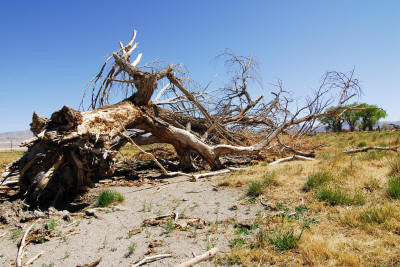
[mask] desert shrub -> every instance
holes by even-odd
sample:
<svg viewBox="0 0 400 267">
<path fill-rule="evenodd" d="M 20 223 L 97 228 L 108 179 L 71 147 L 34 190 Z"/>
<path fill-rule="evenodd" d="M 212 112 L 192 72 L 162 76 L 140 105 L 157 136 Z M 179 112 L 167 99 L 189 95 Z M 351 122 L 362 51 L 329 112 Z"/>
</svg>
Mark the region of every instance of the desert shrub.
<svg viewBox="0 0 400 267">
<path fill-rule="evenodd" d="M 343 204 L 350 205 L 358 204 L 361 205 L 365 203 L 365 200 L 363 195 L 359 193 L 353 196 L 350 196 L 347 192 L 342 189 L 338 187 L 336 188 L 324 188 L 319 191 L 317 195 L 317 199 L 321 201 L 325 201 L 331 205 L 339 205 Z"/>
<path fill-rule="evenodd" d="M 269 238 L 270 243 L 275 246 L 278 250 L 283 251 L 289 250 L 295 248 L 297 245 L 298 239 L 294 237 L 294 233 L 292 230 L 284 231 L 279 230 L 275 230 L 274 234 L 272 234 Z"/>
<path fill-rule="evenodd" d="M 124 196 L 121 194 L 117 192 L 110 190 L 103 190 L 99 195 L 97 199 L 97 206 L 100 207 L 106 207 L 111 205 L 112 204 L 120 203 L 124 201 Z"/>
<path fill-rule="evenodd" d="M 332 175 L 328 172 L 319 172 L 309 175 L 307 178 L 306 184 L 304 188 L 306 191 L 317 188 L 324 184 L 333 179 Z"/>
<path fill-rule="evenodd" d="M 137 245 L 136 243 L 132 242 L 128 247 L 128 256 L 132 255 L 134 253 L 136 249 Z"/>
<path fill-rule="evenodd" d="M 256 197 L 262 194 L 264 187 L 262 183 L 257 181 L 255 182 L 251 182 L 248 187 L 247 195 L 249 196 Z"/>
<path fill-rule="evenodd" d="M 389 197 L 397 199 L 400 198 L 400 176 L 393 176 L 389 178 L 388 182 L 387 193 L 389 196 Z"/>
</svg>

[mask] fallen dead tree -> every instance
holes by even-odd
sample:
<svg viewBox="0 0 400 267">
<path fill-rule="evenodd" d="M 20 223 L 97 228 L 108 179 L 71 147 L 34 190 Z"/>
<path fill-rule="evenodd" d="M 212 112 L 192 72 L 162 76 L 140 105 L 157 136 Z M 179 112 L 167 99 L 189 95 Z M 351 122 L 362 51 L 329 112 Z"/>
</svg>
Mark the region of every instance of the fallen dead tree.
<svg viewBox="0 0 400 267">
<path fill-rule="evenodd" d="M 400 146 L 390 147 L 383 147 L 373 146 L 370 146 L 361 148 L 353 149 L 349 149 L 342 152 L 350 154 L 351 153 L 353 153 L 366 152 L 370 150 L 378 150 L 389 151 L 393 151 L 397 152 Z"/>
<path fill-rule="evenodd" d="M 326 73 L 323 77 L 320 87 L 302 103 L 295 102 L 280 82 L 272 93 L 272 99 L 268 100 L 261 96 L 255 99 L 250 96 L 249 87 L 254 77 L 255 66 L 253 57 L 239 57 L 228 51 L 222 55 L 233 76 L 231 83 L 215 93 L 193 88 L 179 65 L 169 65 L 163 68 L 139 66 L 142 54 L 138 54 L 131 59 L 138 46 L 135 42 L 136 30 L 126 46 L 120 41 L 120 49 L 109 56 L 99 72 L 91 81 L 84 98 L 88 93 L 91 97 L 90 111 L 79 111 L 66 106 L 52 114 L 50 118 L 41 118 L 34 112 L 30 128 L 35 137 L 23 143 L 28 149 L 22 157 L 9 166 L 4 176 L 4 180 L 11 176 L 19 176 L 20 196 L 33 204 L 45 203 L 51 205 L 80 193 L 82 189 L 91 184 L 93 179 L 113 175 L 115 168 L 116 154 L 120 148 L 128 142 L 138 145 L 165 143 L 172 145 L 176 151 L 180 162 L 180 169 L 185 172 L 195 170 L 195 158 L 212 169 L 223 169 L 220 158 L 229 155 L 244 155 L 257 156 L 282 134 L 289 135 L 293 138 L 299 138 L 312 130 L 317 119 L 328 114 L 335 115 L 343 111 L 343 105 L 350 99 L 359 93 L 358 79 L 353 78 L 353 72 L 347 74 L 334 71 Z M 324 113 L 325 108 L 334 102 L 330 95 L 337 89 L 337 108 Z M 112 105 L 112 97 L 118 88 L 122 88 L 123 100 Z"/>
</svg>

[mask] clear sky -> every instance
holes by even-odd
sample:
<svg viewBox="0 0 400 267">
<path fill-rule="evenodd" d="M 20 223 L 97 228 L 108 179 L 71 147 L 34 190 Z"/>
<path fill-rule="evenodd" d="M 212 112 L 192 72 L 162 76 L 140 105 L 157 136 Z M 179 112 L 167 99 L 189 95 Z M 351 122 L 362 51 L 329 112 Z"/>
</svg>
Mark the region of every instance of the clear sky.
<svg viewBox="0 0 400 267">
<path fill-rule="evenodd" d="M 333 1 L 256 1 L 215 1 L 173 1 L 53 1 L 22 1 L 2 1 L 0 5 L 0 132 L 28 129 L 33 110 L 42 116 L 49 116 L 64 105 L 78 108 L 84 87 L 99 69 L 106 56 L 118 48 L 118 40 L 128 41 L 133 29 L 138 29 L 139 50 L 143 53 L 142 63 L 158 59 L 173 63 L 184 63 L 192 74 L 193 79 L 206 83 L 216 75 L 223 77 L 213 60 L 216 55 L 227 47 L 239 55 L 254 55 L 261 64 L 260 74 L 266 90 L 279 78 L 297 95 L 304 96 L 317 86 L 323 73 L 329 70 L 347 71 L 355 67 L 357 75 L 361 81 L 364 94 L 360 100 L 383 107 L 388 113 L 388 120 L 400 120 L 400 1 L 337 0 Z"/>
</svg>

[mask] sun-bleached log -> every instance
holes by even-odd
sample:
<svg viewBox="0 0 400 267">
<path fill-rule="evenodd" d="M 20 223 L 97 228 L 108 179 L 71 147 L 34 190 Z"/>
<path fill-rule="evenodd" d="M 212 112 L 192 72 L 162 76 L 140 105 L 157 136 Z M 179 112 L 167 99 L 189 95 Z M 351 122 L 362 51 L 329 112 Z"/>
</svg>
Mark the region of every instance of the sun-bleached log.
<svg viewBox="0 0 400 267">
<path fill-rule="evenodd" d="M 353 149 L 349 149 L 342 152 L 350 154 L 353 153 L 366 152 L 370 150 L 378 150 L 389 151 L 393 151 L 397 152 L 400 146 L 390 147 L 385 147 L 373 146 L 370 146 L 361 148 Z"/>
</svg>

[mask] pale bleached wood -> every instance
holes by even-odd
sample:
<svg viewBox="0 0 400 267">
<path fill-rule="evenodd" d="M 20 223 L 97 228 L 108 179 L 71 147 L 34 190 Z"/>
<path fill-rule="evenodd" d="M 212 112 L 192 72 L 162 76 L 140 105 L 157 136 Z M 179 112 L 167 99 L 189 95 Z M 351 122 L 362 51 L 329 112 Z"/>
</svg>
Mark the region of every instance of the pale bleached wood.
<svg viewBox="0 0 400 267">
<path fill-rule="evenodd" d="M 172 254 L 162 254 L 158 255 L 150 256 L 144 258 L 136 263 L 132 265 L 132 267 L 136 267 L 152 262 L 166 258 L 171 257 L 172 257 Z"/>
<path fill-rule="evenodd" d="M 20 243 L 17 255 L 16 264 L 17 267 L 21 267 L 23 266 L 22 263 L 23 250 L 26 245 L 26 239 L 29 233 L 35 224 L 34 222 L 33 224 L 28 227 L 23 236 Z"/>
<path fill-rule="evenodd" d="M 275 161 L 271 163 L 268 164 L 270 165 L 274 165 L 284 162 L 296 160 L 302 160 L 311 161 L 315 159 L 313 158 L 311 158 L 303 156 L 298 155 L 294 155 L 294 156 L 283 158 Z"/>
<path fill-rule="evenodd" d="M 175 267 L 188 267 L 193 266 L 201 262 L 209 259 L 215 256 L 216 254 L 219 250 L 217 247 L 215 247 L 205 253 L 195 257 L 190 260 L 180 264 Z"/>
</svg>

